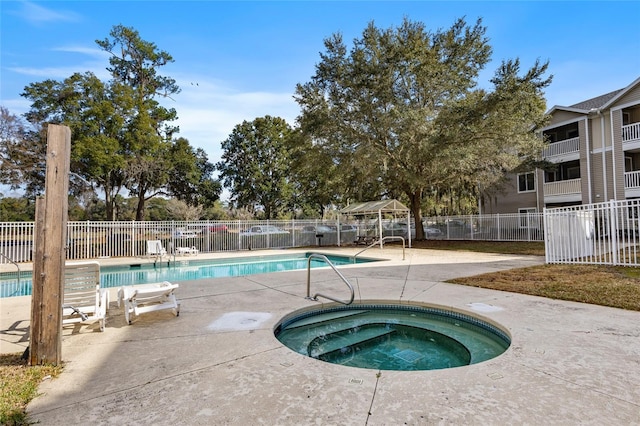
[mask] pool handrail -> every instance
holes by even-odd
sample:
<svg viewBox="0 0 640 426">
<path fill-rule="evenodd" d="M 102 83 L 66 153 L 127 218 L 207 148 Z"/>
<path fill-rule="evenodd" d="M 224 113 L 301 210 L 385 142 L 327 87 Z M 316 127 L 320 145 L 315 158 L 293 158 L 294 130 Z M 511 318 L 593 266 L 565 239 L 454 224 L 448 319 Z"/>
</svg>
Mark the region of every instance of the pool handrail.
<svg viewBox="0 0 640 426">
<path fill-rule="evenodd" d="M 319 296 L 328 299 L 345 305 L 349 305 L 353 302 L 354 298 L 354 289 L 352 285 L 344 275 L 339 272 L 333 263 L 329 260 L 327 256 L 319 253 L 309 253 L 307 260 L 307 292 L 306 299 L 317 301 Z M 313 258 L 322 260 L 326 262 L 338 275 L 345 284 L 349 287 L 351 295 L 350 299 L 348 302 L 319 293 L 316 293 L 312 298 L 310 295 L 310 283 L 311 261 Z"/>
<path fill-rule="evenodd" d="M 400 236 L 386 236 L 379 240 L 378 240 L 372 243 L 368 246 L 363 249 L 352 256 L 352 257 L 355 262 L 356 257 L 360 254 L 372 247 L 376 246 L 380 243 L 384 244 L 385 240 L 402 240 L 403 248 L 403 260 L 405 260 L 405 238 Z"/>
<path fill-rule="evenodd" d="M 0 252 L 0 257 L 4 258 L 5 260 L 14 265 L 17 269 L 17 276 L 16 280 L 17 284 L 17 288 L 20 288 L 20 278 L 21 272 L 19 264 L 16 262 L 11 258 L 4 254 L 5 253 Z"/>
</svg>

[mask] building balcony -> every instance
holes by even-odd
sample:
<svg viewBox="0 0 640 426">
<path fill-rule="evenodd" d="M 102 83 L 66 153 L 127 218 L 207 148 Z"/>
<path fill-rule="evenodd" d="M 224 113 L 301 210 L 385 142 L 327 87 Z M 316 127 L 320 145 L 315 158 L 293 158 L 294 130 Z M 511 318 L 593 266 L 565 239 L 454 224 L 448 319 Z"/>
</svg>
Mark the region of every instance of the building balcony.
<svg viewBox="0 0 640 426">
<path fill-rule="evenodd" d="M 622 126 L 622 142 L 636 141 L 640 140 L 640 122 L 634 123 L 627 125 Z"/>
<path fill-rule="evenodd" d="M 633 171 L 624 173 L 625 181 L 625 198 L 635 198 L 640 197 L 640 171 Z"/>
<path fill-rule="evenodd" d="M 576 202 L 582 200 L 581 187 L 581 178 L 567 180 L 544 183 L 543 187 L 544 199 L 544 203 L 553 203 Z"/>
<path fill-rule="evenodd" d="M 573 138 L 567 139 L 551 143 L 543 150 L 543 157 L 550 161 L 559 162 L 575 160 L 579 158 L 580 144 L 580 140 L 578 136 Z"/>
<path fill-rule="evenodd" d="M 622 135 L 623 149 L 627 150 L 631 150 L 640 149 L 640 122 L 622 126 Z"/>
</svg>

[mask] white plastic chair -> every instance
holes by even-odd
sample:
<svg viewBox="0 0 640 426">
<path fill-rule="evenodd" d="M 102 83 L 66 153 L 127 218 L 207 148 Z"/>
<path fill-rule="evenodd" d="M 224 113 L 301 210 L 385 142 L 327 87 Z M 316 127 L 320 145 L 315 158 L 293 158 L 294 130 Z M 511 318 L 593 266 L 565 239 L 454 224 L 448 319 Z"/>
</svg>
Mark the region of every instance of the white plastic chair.
<svg viewBox="0 0 640 426">
<path fill-rule="evenodd" d="M 161 240 L 147 240 L 147 257 L 159 257 L 161 258 L 167 254 L 166 249 L 162 245 Z"/>
<path fill-rule="evenodd" d="M 83 323 L 100 322 L 100 331 L 104 331 L 106 315 L 109 302 L 109 294 L 108 290 L 100 288 L 100 266 L 98 262 L 72 262 L 65 265 L 64 284 L 64 291 L 62 309 L 62 323 L 65 325 L 76 323 Z"/>
</svg>

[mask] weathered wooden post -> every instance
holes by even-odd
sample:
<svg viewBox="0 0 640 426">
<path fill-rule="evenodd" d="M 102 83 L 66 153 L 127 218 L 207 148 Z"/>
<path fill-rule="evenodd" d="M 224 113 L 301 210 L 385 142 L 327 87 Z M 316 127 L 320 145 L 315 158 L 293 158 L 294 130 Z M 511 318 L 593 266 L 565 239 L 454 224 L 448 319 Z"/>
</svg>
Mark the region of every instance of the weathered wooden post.
<svg viewBox="0 0 640 426">
<path fill-rule="evenodd" d="M 71 133 L 69 127 L 49 124 L 47 132 L 46 172 L 45 181 L 45 196 L 36 200 L 36 236 L 34 258 L 29 360 L 31 365 L 44 364 L 60 365 L 61 361 L 62 310 L 64 269 L 66 254 L 65 250 L 67 234 L 68 203 Z"/>
</svg>

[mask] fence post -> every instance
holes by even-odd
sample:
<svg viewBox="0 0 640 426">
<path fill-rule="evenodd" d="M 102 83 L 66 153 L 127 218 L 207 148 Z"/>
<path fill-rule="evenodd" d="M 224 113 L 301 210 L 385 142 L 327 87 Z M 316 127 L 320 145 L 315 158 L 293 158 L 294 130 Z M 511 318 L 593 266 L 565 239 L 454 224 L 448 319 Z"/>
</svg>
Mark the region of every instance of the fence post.
<svg viewBox="0 0 640 426">
<path fill-rule="evenodd" d="M 131 243 L 129 253 L 130 258 L 135 256 L 135 252 L 134 252 L 136 245 L 136 222 L 132 220 L 131 225 Z M 125 238 L 123 235 L 123 240 L 122 244 L 126 244 Z"/>
<path fill-rule="evenodd" d="M 551 239 L 550 225 L 548 219 L 548 215 L 547 208 L 543 206 L 542 219 L 543 239 L 545 250 L 545 262 L 546 264 L 550 263 L 550 251 L 553 249 Z"/>
<path fill-rule="evenodd" d="M 618 234 L 619 228 L 618 217 L 616 209 L 614 205 L 614 200 L 609 200 L 609 209 L 610 221 L 609 219 L 610 227 L 610 235 L 612 247 L 612 264 L 617 265 L 619 261 L 619 232 Z"/>
<path fill-rule="evenodd" d="M 292 218 L 291 221 L 291 233 L 292 243 L 292 247 L 294 247 L 296 246 L 295 239 L 296 231 L 295 233 L 296 227 L 296 222 L 295 218 Z"/>
<path fill-rule="evenodd" d="M 85 223 L 85 241 L 84 258 L 87 259 L 91 257 L 91 251 L 90 247 L 91 239 L 89 231 L 91 229 L 90 226 L 90 222 L 88 219 Z"/>
</svg>

